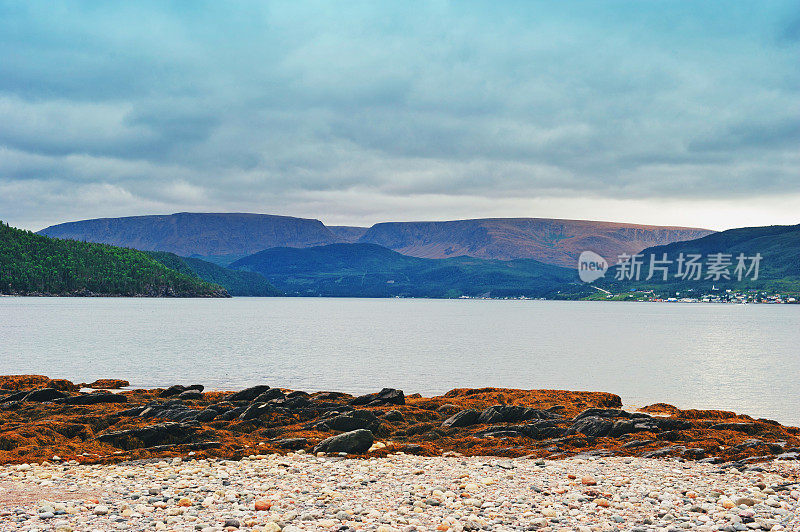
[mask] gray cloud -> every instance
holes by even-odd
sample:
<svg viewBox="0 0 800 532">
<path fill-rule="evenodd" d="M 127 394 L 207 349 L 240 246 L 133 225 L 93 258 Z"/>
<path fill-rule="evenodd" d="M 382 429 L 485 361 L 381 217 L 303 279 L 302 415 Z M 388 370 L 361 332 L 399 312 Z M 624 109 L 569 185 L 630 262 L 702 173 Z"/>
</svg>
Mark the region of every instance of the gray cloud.
<svg viewBox="0 0 800 532">
<path fill-rule="evenodd" d="M 751 9 L 740 4 L 695 3 L 691 6 L 646 3 L 594 4 L 438 2 L 390 5 L 367 3 L 238 3 L 235 7 L 209 3 L 97 5 L 77 2 L 62 6 L 34 3 L 0 3 L 0 175 L 0 216 L 23 225 L 97 216 L 185 210 L 253 210 L 307 215 L 315 205 L 331 213 L 333 197 L 342 198 L 337 216 L 356 219 L 371 211 L 382 220 L 395 217 L 397 200 L 426 196 L 433 217 L 453 203 L 443 198 L 622 198 L 658 200 L 800 194 L 798 142 L 800 118 L 798 50 L 794 7 L 788 2 Z M 386 205 L 383 214 L 358 202 Z"/>
</svg>

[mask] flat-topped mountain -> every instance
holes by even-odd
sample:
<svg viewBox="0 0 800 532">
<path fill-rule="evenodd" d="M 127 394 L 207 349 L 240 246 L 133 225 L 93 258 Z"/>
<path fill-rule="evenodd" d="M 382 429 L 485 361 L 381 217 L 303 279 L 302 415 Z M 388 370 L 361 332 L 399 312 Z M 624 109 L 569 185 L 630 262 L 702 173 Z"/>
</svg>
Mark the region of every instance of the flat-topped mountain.
<svg viewBox="0 0 800 532">
<path fill-rule="evenodd" d="M 263 214 L 231 213 L 178 213 L 176 214 L 94 219 L 60 224 L 43 229 L 40 234 L 52 237 L 110 244 L 148 251 L 167 251 L 183 256 L 245 256 L 271 247 L 309 247 L 334 243 L 341 241 L 318 220 Z"/>
<path fill-rule="evenodd" d="M 703 237 L 714 232 L 706 229 L 682 227 L 657 226 L 595 221 L 534 218 L 493 218 L 450 221 L 412 222 L 387 222 L 374 225 L 360 238 L 359 242 L 377 244 L 407 255 L 428 258 L 445 258 L 465 255 L 478 258 L 508 260 L 522 258 L 531 258 L 545 263 L 574 267 L 581 252 L 589 249 L 600 254 L 612 264 L 617 263 L 617 256 L 623 253 L 636 253 L 648 247 Z"/>
</svg>

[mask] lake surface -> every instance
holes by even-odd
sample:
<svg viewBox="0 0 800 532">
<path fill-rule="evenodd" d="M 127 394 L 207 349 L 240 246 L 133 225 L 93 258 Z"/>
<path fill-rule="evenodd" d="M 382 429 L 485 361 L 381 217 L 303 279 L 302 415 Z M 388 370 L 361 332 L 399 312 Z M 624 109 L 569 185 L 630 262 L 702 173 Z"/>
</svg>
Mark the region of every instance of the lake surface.
<svg viewBox="0 0 800 532">
<path fill-rule="evenodd" d="M 99 378 L 127 378 L 135 388 L 200 383 L 211 389 L 239 389 L 258 383 L 307 391 L 328 390 L 364 393 L 395 386 L 408 393 L 439 394 L 454 388 L 487 386 L 607 391 L 621 395 L 626 405 L 642 406 L 661 401 L 684 407 L 723 408 L 800 426 L 800 306 L 527 301 L 290 298 L 176 299 L 69 298 L 5 298 L 0 298 L 0 374 L 37 373 L 84 383 Z"/>
</svg>

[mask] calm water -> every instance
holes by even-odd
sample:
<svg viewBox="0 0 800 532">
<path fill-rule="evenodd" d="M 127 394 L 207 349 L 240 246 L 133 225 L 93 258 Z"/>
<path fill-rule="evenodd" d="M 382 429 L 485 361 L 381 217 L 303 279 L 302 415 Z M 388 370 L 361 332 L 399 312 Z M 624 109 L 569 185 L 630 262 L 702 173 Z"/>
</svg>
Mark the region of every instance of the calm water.
<svg viewBox="0 0 800 532">
<path fill-rule="evenodd" d="M 0 374 L 39 373 L 80 382 L 108 377 L 125 378 L 138 388 L 197 382 L 216 389 L 235 389 L 258 383 L 310 391 L 337 390 L 363 394 L 387 386 L 402 388 L 407 393 L 438 394 L 453 388 L 490 386 L 608 391 L 622 395 L 624 403 L 639 406 L 661 401 L 684 407 L 725 408 L 800 426 L 800 306 L 678 304 L 591 302 L 369 299 L 243 298 L 215 300 L 21 298 L 0 298 Z"/>
</svg>

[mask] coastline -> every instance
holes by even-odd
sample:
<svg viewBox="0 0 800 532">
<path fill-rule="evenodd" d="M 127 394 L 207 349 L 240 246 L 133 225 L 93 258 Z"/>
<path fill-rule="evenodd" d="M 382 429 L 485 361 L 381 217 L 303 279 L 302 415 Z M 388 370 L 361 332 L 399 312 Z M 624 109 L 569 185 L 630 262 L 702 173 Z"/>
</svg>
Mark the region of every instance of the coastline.
<svg viewBox="0 0 800 532">
<path fill-rule="evenodd" d="M 558 459 L 579 455 L 637 457 L 668 457 L 717 463 L 749 464 L 775 458 L 800 458 L 800 428 L 721 410 L 680 409 L 662 402 L 624 411 L 620 396 L 611 393 L 556 390 L 520 390 L 499 388 L 455 389 L 436 397 L 407 396 L 400 390 L 388 389 L 358 397 L 339 392 L 301 392 L 262 385 L 235 392 L 207 392 L 202 385 L 175 385 L 166 389 L 108 391 L 128 384 L 114 378 L 80 385 L 65 380 L 30 376 L 0 376 L 0 464 L 49 461 L 54 456 L 83 463 L 113 463 L 131 460 L 179 456 L 236 459 L 255 454 L 297 451 L 339 453 L 378 457 L 397 452 L 427 456 L 456 455 Z M 323 444 L 344 435 L 352 440 Z M 79 391 L 89 385 L 91 394 Z"/>
<path fill-rule="evenodd" d="M 236 392 L 206 392 L 200 384 L 148 390 L 126 390 L 127 380 L 109 379 L 79 384 L 38 375 L 0 377 L 0 518 L 5 530 L 169 530 L 285 532 L 308 530 L 401 532 L 487 530 L 619 530 L 800 530 L 800 428 L 717 410 L 683 410 L 661 403 L 624 411 L 619 396 L 610 393 L 557 390 L 457 389 L 429 399 L 390 388 L 359 397 L 336 392 L 305 393 L 261 385 Z"/>
</svg>

